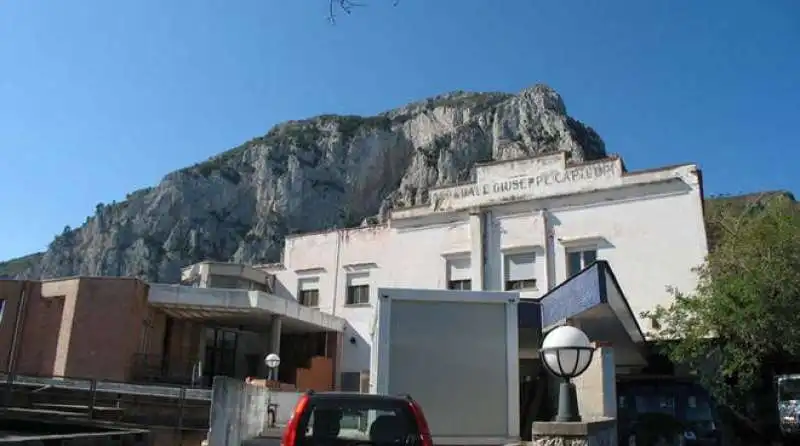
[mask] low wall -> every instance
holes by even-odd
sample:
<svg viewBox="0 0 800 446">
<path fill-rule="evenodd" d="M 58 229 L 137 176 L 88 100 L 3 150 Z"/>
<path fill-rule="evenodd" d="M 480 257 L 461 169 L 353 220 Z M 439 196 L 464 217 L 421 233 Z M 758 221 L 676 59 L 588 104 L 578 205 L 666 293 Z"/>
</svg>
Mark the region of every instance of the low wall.
<svg viewBox="0 0 800 446">
<path fill-rule="evenodd" d="M 575 422 L 534 422 L 532 432 L 532 446 L 618 446 L 617 429 L 616 419 L 606 419 Z"/>
<path fill-rule="evenodd" d="M 295 391 L 275 391 L 257 383 L 246 383 L 242 381 L 225 377 L 215 377 L 212 390 L 212 398 L 209 419 L 209 446 L 240 446 L 241 442 L 260 436 L 268 427 L 269 423 L 267 408 L 268 404 L 276 405 L 275 423 L 280 426 L 285 424 L 291 416 L 294 408 L 302 393 Z"/>
<path fill-rule="evenodd" d="M 1 441 L 5 445 L 43 446 L 53 444 L 66 445 L 95 446 L 116 446 L 120 445 L 133 446 L 149 446 L 152 444 L 149 435 L 146 431 L 120 431 L 118 432 L 88 433 L 55 435 L 30 436 L 15 438 L 6 438 Z"/>
<path fill-rule="evenodd" d="M 267 388 L 250 385 L 242 381 L 225 377 L 215 377 L 213 382 L 211 406 L 209 420 L 209 446 L 240 446 L 243 441 L 259 436 L 267 426 L 267 405 L 269 392 Z"/>
<path fill-rule="evenodd" d="M 277 410 L 275 423 L 280 426 L 285 424 L 291 416 L 294 408 L 303 392 L 292 389 L 291 386 L 273 381 L 269 381 L 261 379 L 252 379 L 247 382 L 256 387 L 267 387 L 271 393 L 270 400 L 271 404 L 277 405 Z"/>
</svg>

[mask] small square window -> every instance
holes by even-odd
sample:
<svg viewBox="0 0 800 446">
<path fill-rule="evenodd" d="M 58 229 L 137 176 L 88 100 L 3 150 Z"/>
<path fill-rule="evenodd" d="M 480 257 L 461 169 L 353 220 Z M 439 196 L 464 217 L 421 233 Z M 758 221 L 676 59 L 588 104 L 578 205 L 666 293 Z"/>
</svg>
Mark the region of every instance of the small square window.
<svg viewBox="0 0 800 446">
<path fill-rule="evenodd" d="M 301 305 L 312 307 L 319 307 L 319 277 L 304 277 L 299 280 L 298 301 Z"/>
<path fill-rule="evenodd" d="M 537 281 L 535 275 L 535 265 L 536 255 L 532 252 L 522 253 L 508 254 L 504 256 L 504 289 L 507 291 L 517 291 L 533 289 L 537 289 Z"/>
<path fill-rule="evenodd" d="M 300 304 L 305 306 L 312 307 L 319 307 L 319 289 L 309 289 L 307 290 L 301 290 L 299 295 L 299 299 Z"/>
<path fill-rule="evenodd" d="M 468 257 L 462 257 L 460 258 L 452 258 L 447 260 L 447 269 L 446 273 L 447 277 L 447 290 L 471 290 L 471 259 Z"/>
<path fill-rule="evenodd" d="M 369 304 L 370 300 L 369 274 L 352 274 L 348 276 L 347 283 L 346 305 L 358 305 Z"/>
<path fill-rule="evenodd" d="M 573 250 L 567 252 L 567 279 L 577 274 L 597 260 L 597 249 L 588 248 Z"/>
<path fill-rule="evenodd" d="M 365 304 L 369 303 L 369 285 L 352 285 L 348 286 L 347 293 L 347 305 L 354 305 Z"/>
<path fill-rule="evenodd" d="M 448 281 L 448 290 L 471 290 L 471 279 L 464 279 L 462 280 L 452 280 Z"/>
</svg>

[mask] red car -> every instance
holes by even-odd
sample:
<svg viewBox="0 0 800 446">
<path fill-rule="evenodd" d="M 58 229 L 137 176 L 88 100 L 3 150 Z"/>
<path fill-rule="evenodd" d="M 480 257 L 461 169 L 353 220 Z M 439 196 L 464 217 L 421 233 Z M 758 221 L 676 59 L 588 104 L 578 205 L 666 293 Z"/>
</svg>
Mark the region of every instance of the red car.
<svg viewBox="0 0 800 446">
<path fill-rule="evenodd" d="M 409 396 L 404 397 L 340 392 L 308 392 L 301 397 L 283 433 L 281 442 L 281 446 L 353 446 L 358 445 L 381 446 L 397 445 L 406 446 L 433 446 L 430 431 L 421 407 Z"/>
</svg>

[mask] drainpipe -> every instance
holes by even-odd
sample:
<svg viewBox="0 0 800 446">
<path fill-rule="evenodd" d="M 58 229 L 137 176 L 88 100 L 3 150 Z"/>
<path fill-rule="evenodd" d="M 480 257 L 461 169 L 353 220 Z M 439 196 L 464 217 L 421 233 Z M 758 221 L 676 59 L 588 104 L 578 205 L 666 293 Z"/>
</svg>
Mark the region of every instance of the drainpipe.
<svg viewBox="0 0 800 446">
<path fill-rule="evenodd" d="M 549 213 L 547 209 L 543 209 L 538 212 L 544 228 L 543 240 L 545 252 L 546 283 L 545 289 L 548 291 L 552 290 L 555 286 L 556 281 L 555 272 L 555 241 L 554 234 Z"/>
<path fill-rule="evenodd" d="M 343 234 L 342 230 L 337 230 L 336 255 L 335 262 L 333 291 L 332 309 L 331 314 L 335 317 L 337 310 L 338 293 L 339 271 L 340 269 L 341 245 Z"/>
<path fill-rule="evenodd" d="M 490 228 L 493 221 L 491 211 L 486 211 L 481 213 L 481 230 L 482 234 L 481 239 L 482 265 L 480 272 L 481 274 L 481 290 L 485 291 L 491 288 L 492 284 L 487 284 L 487 277 L 496 277 L 492 273 L 489 260 L 492 253 L 488 252 L 491 245 L 492 247 L 490 238 L 494 235 Z M 502 291 L 502 285 L 500 288 L 494 288 Z"/>
<path fill-rule="evenodd" d="M 19 345 L 24 325 L 24 317 L 27 298 L 28 294 L 27 289 L 29 285 L 29 281 L 23 281 L 20 293 L 14 321 L 14 327 L 7 360 L 7 367 L 8 373 L 5 399 L 7 406 L 11 401 L 13 380 L 16 374 Z"/>
</svg>

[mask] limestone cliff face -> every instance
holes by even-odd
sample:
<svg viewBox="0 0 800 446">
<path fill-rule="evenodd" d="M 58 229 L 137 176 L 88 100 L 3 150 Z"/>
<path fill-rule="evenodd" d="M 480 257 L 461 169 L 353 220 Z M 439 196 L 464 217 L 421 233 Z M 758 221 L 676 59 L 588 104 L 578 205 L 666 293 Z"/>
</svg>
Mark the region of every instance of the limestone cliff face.
<svg viewBox="0 0 800 446">
<path fill-rule="evenodd" d="M 160 281 L 177 281 L 181 267 L 205 259 L 254 263 L 278 261 L 286 234 L 357 225 L 365 221 L 386 219 L 391 208 L 426 203 L 430 187 L 469 180 L 474 163 L 560 151 L 569 152 L 574 160 L 589 160 L 606 156 L 603 142 L 593 130 L 568 116 L 562 98 L 550 88 L 539 84 L 515 95 L 498 93 L 451 93 L 419 102 L 372 117 L 326 115 L 277 125 L 267 134 L 192 167 L 170 173 L 155 187 L 133 192 L 122 202 L 98 206 L 95 213 L 78 229 L 67 229 L 51 243 L 46 252 L 0 265 L 0 274 L 22 277 L 52 277 L 74 275 L 134 275 Z"/>
</svg>

